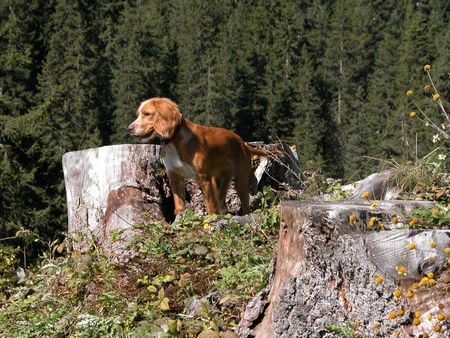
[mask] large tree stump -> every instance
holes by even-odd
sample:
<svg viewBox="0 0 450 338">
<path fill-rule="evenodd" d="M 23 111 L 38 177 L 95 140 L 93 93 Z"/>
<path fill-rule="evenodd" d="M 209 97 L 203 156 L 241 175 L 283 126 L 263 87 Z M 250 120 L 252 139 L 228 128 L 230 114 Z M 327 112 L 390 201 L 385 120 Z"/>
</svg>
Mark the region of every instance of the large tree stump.
<svg viewBox="0 0 450 338">
<path fill-rule="evenodd" d="M 63 165 L 67 197 L 68 213 L 68 228 L 69 234 L 74 235 L 76 240 L 74 244 L 76 250 L 83 250 L 87 244 L 88 237 L 102 247 L 109 253 L 119 256 L 131 254 L 126 247 L 133 235 L 133 225 L 146 220 L 163 220 L 165 211 L 164 201 L 166 197 L 162 188 L 162 177 L 157 175 L 161 167 L 159 156 L 160 146 L 150 145 L 121 145 L 119 146 L 110 146 L 66 153 L 63 157 Z"/>
<path fill-rule="evenodd" d="M 425 316 L 430 313 L 435 317 L 440 302 L 449 311 L 450 298 L 444 290 L 446 286 L 443 280 L 446 272 L 439 271 L 449 257 L 443 251 L 450 246 L 450 230 L 401 230 L 398 223 L 391 223 L 391 215 L 397 215 L 403 223 L 408 220 L 408 215 L 413 207 L 433 205 L 429 202 L 411 201 L 380 201 L 378 209 L 371 209 L 366 201 L 353 201 L 343 203 L 321 202 L 283 202 L 281 207 L 282 221 L 280 232 L 278 255 L 271 284 L 249 303 L 238 330 L 240 337 L 330 337 L 335 336 L 326 329 L 333 324 L 353 324 L 365 337 L 387 337 L 398 331 L 402 337 L 431 331 L 431 326 L 438 320 L 428 321 L 422 317 L 422 325 L 414 326 L 411 319 L 413 311 L 421 311 Z M 392 292 L 397 288 L 407 291 L 428 272 L 442 273 L 434 287 L 420 287 L 411 298 L 394 299 Z M 386 231 L 376 231 L 368 225 L 371 216 L 386 224 Z M 400 308 L 405 309 L 405 315 L 393 320 L 388 319 L 388 313 Z M 358 221 L 349 223 L 349 214 L 356 214 Z M 405 275 L 397 273 L 398 266 L 402 266 L 407 270 Z M 379 274 L 384 280 L 382 284 L 376 284 L 375 279 Z M 410 242 L 415 243 L 416 249 L 409 249 Z M 436 248 L 429 248 L 433 240 L 436 244 Z"/>
</svg>

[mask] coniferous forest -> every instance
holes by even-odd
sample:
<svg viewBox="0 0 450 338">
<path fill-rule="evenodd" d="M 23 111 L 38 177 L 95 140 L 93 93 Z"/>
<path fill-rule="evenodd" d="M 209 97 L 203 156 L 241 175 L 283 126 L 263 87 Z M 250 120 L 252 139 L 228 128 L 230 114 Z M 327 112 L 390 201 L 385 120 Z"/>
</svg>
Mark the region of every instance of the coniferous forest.
<svg viewBox="0 0 450 338">
<path fill-rule="evenodd" d="M 296 145 L 303 170 L 317 170 L 328 176 L 358 179 L 380 168 L 380 162 L 374 159 L 409 161 L 425 155 L 433 149 L 432 130 L 419 126 L 419 121 L 408 118 L 413 107 L 405 94 L 411 88 L 419 105 L 427 107 L 431 97 L 421 89 L 427 81 L 422 65 L 431 64 L 434 82 L 446 100 L 450 97 L 450 0 L 411 0 L 289 0 L 220 1 L 182 0 L 121 1 L 93 0 L 0 0 L 0 237 L 12 236 L 21 226 L 50 240 L 66 228 L 65 197 L 61 160 L 65 152 L 104 145 L 135 142 L 126 131 L 141 100 L 156 96 L 166 96 L 177 102 L 186 116 L 195 122 L 232 129 L 248 141 L 284 142 Z M 438 110 L 430 104 L 428 113 L 438 115 Z"/>
</svg>

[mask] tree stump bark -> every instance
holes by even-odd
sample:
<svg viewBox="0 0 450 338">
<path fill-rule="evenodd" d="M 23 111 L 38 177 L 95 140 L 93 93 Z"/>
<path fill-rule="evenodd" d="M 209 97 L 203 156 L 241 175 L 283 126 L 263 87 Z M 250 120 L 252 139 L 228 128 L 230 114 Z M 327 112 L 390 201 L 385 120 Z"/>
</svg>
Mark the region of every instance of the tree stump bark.
<svg viewBox="0 0 450 338">
<path fill-rule="evenodd" d="M 133 256 L 133 252 L 126 248 L 133 236 L 133 225 L 144 221 L 157 220 L 163 220 L 166 212 L 164 203 L 167 198 L 163 190 L 163 178 L 159 173 L 162 168 L 159 159 L 160 147 L 155 145 L 121 145 L 96 148 L 66 153 L 63 157 L 63 165 L 67 198 L 68 212 L 68 227 L 69 235 L 75 235 L 74 250 L 84 250 L 88 243 L 87 239 L 91 239 L 98 245 L 105 249 L 107 254 L 126 257 Z"/>
<path fill-rule="evenodd" d="M 449 257 L 443 252 L 450 244 L 450 230 L 401 230 L 399 223 L 391 223 L 391 216 L 395 215 L 400 218 L 400 223 L 405 223 L 412 208 L 434 205 L 428 202 L 412 201 L 378 201 L 378 209 L 371 209 L 366 201 L 354 201 L 342 203 L 322 202 L 283 202 L 281 208 L 282 222 L 280 231 L 278 255 L 271 284 L 250 302 L 238 328 L 239 337 L 330 337 L 339 336 L 328 330 L 332 324 L 351 325 L 365 337 L 387 337 L 396 332 L 405 337 L 431 331 L 437 320 L 427 321 L 423 316 L 421 326 L 412 325 L 413 312 L 420 310 L 424 316 L 444 312 L 437 307 L 439 303 L 448 311 L 450 304 L 445 282 L 448 273 L 440 270 Z M 412 283 L 417 282 L 428 272 L 435 272 L 436 286 L 411 289 Z M 369 225 L 371 216 L 386 224 L 386 231 L 375 231 Z M 388 313 L 396 311 L 402 307 L 406 313 L 393 320 L 388 318 Z M 395 299 L 392 293 L 397 288 L 402 289 L 402 297 Z M 401 266 L 405 268 L 406 274 L 399 274 L 396 269 Z M 414 293 L 412 299 L 404 296 L 409 289 Z M 382 284 L 374 283 L 377 276 L 383 276 Z M 355 222 L 348 221 L 351 214 L 358 216 Z M 416 249 L 409 249 L 409 243 L 415 243 Z M 436 243 L 435 248 L 430 248 L 431 241 Z"/>
</svg>

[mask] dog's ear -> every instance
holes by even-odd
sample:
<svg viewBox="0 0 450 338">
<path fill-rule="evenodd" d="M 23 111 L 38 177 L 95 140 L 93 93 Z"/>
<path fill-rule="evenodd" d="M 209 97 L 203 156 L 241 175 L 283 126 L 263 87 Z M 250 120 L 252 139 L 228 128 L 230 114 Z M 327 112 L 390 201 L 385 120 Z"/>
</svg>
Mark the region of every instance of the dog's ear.
<svg viewBox="0 0 450 338">
<path fill-rule="evenodd" d="M 179 109 L 177 104 L 170 100 L 165 98 L 161 98 L 154 102 L 155 107 L 157 112 L 157 119 L 155 123 L 155 131 L 160 135 L 165 138 L 170 138 L 173 134 L 175 130 L 180 123 L 182 119 L 182 115 Z"/>
</svg>

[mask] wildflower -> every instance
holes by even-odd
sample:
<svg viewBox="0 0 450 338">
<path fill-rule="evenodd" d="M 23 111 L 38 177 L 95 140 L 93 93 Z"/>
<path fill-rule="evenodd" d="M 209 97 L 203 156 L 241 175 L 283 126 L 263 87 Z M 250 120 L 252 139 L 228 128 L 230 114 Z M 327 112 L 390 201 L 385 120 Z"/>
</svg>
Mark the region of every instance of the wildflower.
<svg viewBox="0 0 450 338">
<path fill-rule="evenodd" d="M 428 333 L 424 332 L 422 334 L 422 338 L 429 338 L 429 337 Z"/>
<path fill-rule="evenodd" d="M 428 277 L 423 277 L 419 283 L 421 286 L 425 286 L 428 285 L 429 281 Z"/>
<path fill-rule="evenodd" d="M 421 313 L 420 311 L 416 311 L 414 314 L 415 318 L 420 318 L 422 314 Z"/>
<path fill-rule="evenodd" d="M 369 220 L 368 226 L 369 225 L 371 227 L 375 225 L 376 219 L 377 221 L 376 217 L 371 217 Z"/>
<path fill-rule="evenodd" d="M 444 154 L 439 154 L 438 156 L 438 160 L 443 161 L 446 159 L 446 155 Z"/>
<path fill-rule="evenodd" d="M 429 272 L 427 275 L 427 276 L 429 279 L 433 279 L 434 277 L 434 276 L 433 272 Z"/>
<path fill-rule="evenodd" d="M 430 248 L 435 248 L 436 246 L 436 242 L 432 241 L 430 244 Z"/>
<path fill-rule="evenodd" d="M 450 247 L 446 247 L 444 250 L 444 251 L 446 254 L 450 254 Z"/>
<path fill-rule="evenodd" d="M 431 69 L 431 65 L 427 64 L 425 65 L 424 66 L 424 71 L 429 71 Z"/>
<path fill-rule="evenodd" d="M 433 331 L 436 332 L 440 332 L 441 330 L 441 326 L 440 325 L 436 325 L 433 327 Z"/>
<path fill-rule="evenodd" d="M 435 285 L 437 283 L 435 279 L 432 278 L 428 280 L 428 284 L 431 286 Z"/>
<path fill-rule="evenodd" d="M 433 137 L 432 142 L 435 143 L 439 142 L 440 140 L 439 134 L 435 134 L 437 135 L 433 135 Z"/>
<path fill-rule="evenodd" d="M 408 246 L 410 250 L 414 250 L 416 247 L 415 243 L 412 242 L 408 244 Z"/>
<path fill-rule="evenodd" d="M 365 191 L 362 193 L 362 197 L 366 199 L 368 199 L 370 195 L 371 194 L 367 191 Z"/>
<path fill-rule="evenodd" d="M 401 290 L 397 289 L 393 292 L 394 297 L 399 298 L 401 297 Z"/>
<path fill-rule="evenodd" d="M 388 316 L 388 318 L 392 320 L 396 319 L 397 316 L 395 312 L 390 312 Z"/>
<path fill-rule="evenodd" d="M 406 274 L 406 270 L 404 266 L 398 266 L 397 265 L 396 270 L 398 273 L 399 274 Z"/>
<path fill-rule="evenodd" d="M 449 276 L 443 276 L 442 278 L 442 282 L 446 284 L 448 284 L 450 281 L 450 280 Z"/>
<path fill-rule="evenodd" d="M 443 321 L 445 318 L 445 316 L 441 313 L 439 313 L 436 317 L 439 321 Z"/>
<path fill-rule="evenodd" d="M 431 212 L 433 216 L 438 216 L 440 214 L 440 210 L 437 208 L 433 208 Z"/>
<path fill-rule="evenodd" d="M 411 226 L 416 224 L 420 221 L 419 220 L 417 217 L 413 217 L 409 222 L 410 227 Z"/>
<path fill-rule="evenodd" d="M 356 222 L 357 220 L 357 216 L 355 214 L 351 214 L 349 217 L 349 221 L 352 223 Z"/>
<path fill-rule="evenodd" d="M 432 99 L 435 101 L 437 101 L 441 98 L 439 94 L 437 93 L 436 93 L 432 95 Z"/>
<path fill-rule="evenodd" d="M 391 222 L 395 224 L 398 223 L 398 217 L 397 216 L 393 216 L 391 219 Z"/>
<path fill-rule="evenodd" d="M 406 93 L 406 94 L 408 97 L 412 97 L 413 95 L 413 90 L 409 89 Z"/>
<path fill-rule="evenodd" d="M 397 315 L 399 316 L 403 316 L 405 312 L 402 308 L 401 308 L 397 310 Z"/>
<path fill-rule="evenodd" d="M 419 284 L 417 283 L 413 283 L 412 286 L 413 289 L 417 290 L 419 288 Z"/>
<path fill-rule="evenodd" d="M 380 323 L 378 322 L 374 322 L 372 326 L 374 329 L 379 329 L 380 327 Z"/>
<path fill-rule="evenodd" d="M 370 204 L 370 208 L 373 209 L 377 208 L 378 207 L 378 203 L 374 202 L 373 202 Z"/>
<path fill-rule="evenodd" d="M 414 295 L 413 291 L 409 290 L 405 293 L 405 297 L 410 298 L 412 298 Z"/>
<path fill-rule="evenodd" d="M 380 224 L 379 225 L 379 226 L 381 230 L 385 230 L 385 225 L 386 224 L 382 223 Z"/>
<path fill-rule="evenodd" d="M 418 318 L 414 318 L 413 323 L 413 325 L 417 326 L 421 324 L 421 320 Z"/>
<path fill-rule="evenodd" d="M 413 111 L 409 113 L 409 115 L 412 119 L 413 118 L 417 116 L 417 113 L 414 111 Z"/>
<path fill-rule="evenodd" d="M 432 315 L 430 314 L 428 314 L 427 318 L 430 322 L 432 319 Z"/>
<path fill-rule="evenodd" d="M 381 276 L 377 276 L 375 280 L 376 284 L 381 284 L 383 282 L 383 278 Z"/>
<path fill-rule="evenodd" d="M 423 88 L 424 92 L 428 93 L 429 92 L 431 88 L 429 84 L 425 84 Z"/>
</svg>

